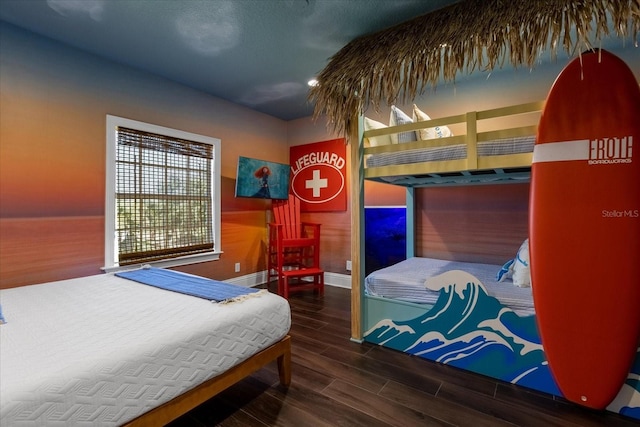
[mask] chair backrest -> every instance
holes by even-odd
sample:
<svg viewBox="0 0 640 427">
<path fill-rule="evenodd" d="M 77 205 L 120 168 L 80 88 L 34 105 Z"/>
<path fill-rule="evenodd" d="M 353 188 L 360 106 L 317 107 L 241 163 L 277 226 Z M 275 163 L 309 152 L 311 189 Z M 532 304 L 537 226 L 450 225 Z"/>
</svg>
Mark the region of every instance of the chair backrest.
<svg viewBox="0 0 640 427">
<path fill-rule="evenodd" d="M 273 200 L 272 204 L 274 216 L 274 223 L 283 225 L 283 238 L 288 239 L 294 239 L 302 237 L 301 236 L 300 201 L 298 198 L 291 194 L 290 193 L 288 200 Z"/>
</svg>

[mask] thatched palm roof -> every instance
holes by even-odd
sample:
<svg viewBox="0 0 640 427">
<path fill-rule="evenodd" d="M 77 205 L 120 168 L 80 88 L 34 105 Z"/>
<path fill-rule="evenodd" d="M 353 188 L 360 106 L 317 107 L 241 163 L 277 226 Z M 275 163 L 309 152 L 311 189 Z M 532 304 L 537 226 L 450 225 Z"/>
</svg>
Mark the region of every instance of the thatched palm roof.
<svg viewBox="0 0 640 427">
<path fill-rule="evenodd" d="M 585 50 L 599 47 L 599 41 L 613 30 L 618 37 L 630 37 L 637 45 L 637 36 L 640 29 L 640 0 L 465 0 L 450 6 L 376 33 L 355 39 L 337 53 L 317 78 L 319 84 L 311 89 L 309 97 L 316 103 L 314 116 L 327 115 L 330 129 L 340 134 L 347 134 L 352 119 L 370 104 L 376 108 L 383 102 L 390 104 L 411 100 L 428 87 L 434 87 L 440 80 L 453 81 L 458 73 L 480 69 L 491 70 L 508 62 L 512 65 L 533 67 L 543 52 L 554 58 L 559 48 L 573 56 Z"/>
</svg>

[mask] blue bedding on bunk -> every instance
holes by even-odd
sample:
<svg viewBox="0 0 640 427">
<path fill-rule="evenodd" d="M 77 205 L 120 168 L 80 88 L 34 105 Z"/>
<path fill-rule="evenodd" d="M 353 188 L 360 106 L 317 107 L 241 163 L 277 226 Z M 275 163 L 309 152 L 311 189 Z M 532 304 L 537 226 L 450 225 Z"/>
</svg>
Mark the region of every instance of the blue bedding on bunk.
<svg viewBox="0 0 640 427">
<path fill-rule="evenodd" d="M 219 302 L 225 301 L 242 296 L 257 292 L 260 290 L 235 285 L 202 277 L 194 276 L 174 271 L 157 268 L 145 268 L 141 269 L 116 273 L 116 276 L 159 288 L 192 296 Z"/>
</svg>

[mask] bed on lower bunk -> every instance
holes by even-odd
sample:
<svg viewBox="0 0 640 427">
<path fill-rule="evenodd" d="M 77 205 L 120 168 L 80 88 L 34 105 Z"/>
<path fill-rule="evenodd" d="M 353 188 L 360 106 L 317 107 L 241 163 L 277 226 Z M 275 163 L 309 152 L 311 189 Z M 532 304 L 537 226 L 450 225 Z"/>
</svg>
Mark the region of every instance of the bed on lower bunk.
<svg viewBox="0 0 640 427">
<path fill-rule="evenodd" d="M 281 384 L 288 385 L 290 381 L 290 310 L 286 300 L 265 290 L 238 287 L 193 276 L 167 270 L 159 270 L 165 289 L 117 276 L 112 273 L 3 290 L 0 294 L 0 302 L 6 323 L 0 325 L 0 369 L 1 373 L 0 406 L 0 424 L 13 426 L 124 425 L 164 425 L 271 362 L 277 362 Z M 186 281 L 196 286 L 216 290 L 215 297 L 199 297 L 166 290 Z"/>
<path fill-rule="evenodd" d="M 445 260 L 441 259 L 418 257 L 413 257 L 373 272 L 366 277 L 364 283 L 365 295 L 370 297 L 387 298 L 410 303 L 434 305 L 439 297 L 439 289 L 431 289 L 427 280 L 448 272 L 457 270 L 466 272 L 479 280 L 486 290 L 488 295 L 496 298 L 509 308 L 519 315 L 524 316 L 535 314 L 531 289 L 528 283 L 523 286 L 515 286 L 508 269 L 500 265 Z M 501 272 L 505 272 L 501 279 Z"/>
</svg>

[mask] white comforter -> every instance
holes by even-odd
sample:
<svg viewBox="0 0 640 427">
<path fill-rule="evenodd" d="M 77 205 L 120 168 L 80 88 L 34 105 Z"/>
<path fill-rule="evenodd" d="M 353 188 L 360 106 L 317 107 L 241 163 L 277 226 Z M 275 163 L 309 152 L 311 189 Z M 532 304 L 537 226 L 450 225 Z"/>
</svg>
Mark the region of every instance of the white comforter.
<svg viewBox="0 0 640 427">
<path fill-rule="evenodd" d="M 0 301 L 7 323 L 0 326 L 0 426 L 19 426 L 120 425 L 175 397 L 202 382 L 223 372 L 284 337 L 290 328 L 290 314 L 288 302 L 277 295 L 262 292 L 238 302 L 218 304 L 202 299 L 162 290 L 106 274 L 0 291 Z"/>
<path fill-rule="evenodd" d="M 500 265 L 451 261 L 431 258 L 412 257 L 389 267 L 384 268 L 374 272 L 365 278 L 365 290 L 368 295 L 383 297 L 424 304 L 435 304 L 440 294 L 426 288 L 425 283 L 426 279 L 453 270 L 461 270 L 476 276 L 485 287 L 488 293 L 520 315 L 530 315 L 535 313 L 531 288 L 521 288 L 513 285 L 512 281 L 497 282 L 496 275 L 500 269 Z"/>
</svg>

